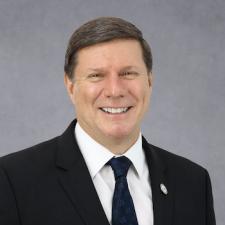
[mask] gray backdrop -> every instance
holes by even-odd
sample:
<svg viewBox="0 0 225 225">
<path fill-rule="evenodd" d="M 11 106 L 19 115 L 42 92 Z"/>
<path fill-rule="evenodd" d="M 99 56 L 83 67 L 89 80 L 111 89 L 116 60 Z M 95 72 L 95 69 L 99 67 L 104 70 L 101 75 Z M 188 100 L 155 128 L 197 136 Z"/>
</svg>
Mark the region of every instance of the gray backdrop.
<svg viewBox="0 0 225 225">
<path fill-rule="evenodd" d="M 0 155 L 2 155 L 22 149 L 62 133 L 68 124 L 74 117 L 73 108 L 66 93 L 63 83 L 63 68 L 64 54 L 68 39 L 74 29 L 87 20 L 100 16 L 115 16 L 122 17 L 131 21 L 141 28 L 152 47 L 154 59 L 154 84 L 151 109 L 147 115 L 143 124 L 143 132 L 150 142 L 177 154 L 182 155 L 206 167 L 211 175 L 217 221 L 217 225 L 223 225 L 225 220 L 225 155 L 224 151 L 225 141 L 225 38 L 225 0 L 124 0 L 118 1 L 96 0 L 63 0 L 0 0 Z"/>
</svg>

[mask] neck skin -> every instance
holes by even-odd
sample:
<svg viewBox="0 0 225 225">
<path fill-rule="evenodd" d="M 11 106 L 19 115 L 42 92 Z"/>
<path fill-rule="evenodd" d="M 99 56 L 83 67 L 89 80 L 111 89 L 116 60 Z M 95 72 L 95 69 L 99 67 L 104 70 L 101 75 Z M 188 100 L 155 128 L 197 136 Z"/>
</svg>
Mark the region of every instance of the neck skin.
<svg viewBox="0 0 225 225">
<path fill-rule="evenodd" d="M 94 132 L 91 134 L 90 134 L 83 124 L 79 122 L 78 120 L 79 124 L 86 133 L 97 142 L 106 148 L 111 152 L 116 155 L 121 155 L 125 153 L 132 145 L 134 145 L 137 140 L 139 136 L 140 130 L 140 128 L 138 128 L 135 132 L 131 132 L 133 133 L 126 136 L 121 137 L 105 136 L 100 138 L 97 134 L 96 136 L 96 132 Z"/>
</svg>

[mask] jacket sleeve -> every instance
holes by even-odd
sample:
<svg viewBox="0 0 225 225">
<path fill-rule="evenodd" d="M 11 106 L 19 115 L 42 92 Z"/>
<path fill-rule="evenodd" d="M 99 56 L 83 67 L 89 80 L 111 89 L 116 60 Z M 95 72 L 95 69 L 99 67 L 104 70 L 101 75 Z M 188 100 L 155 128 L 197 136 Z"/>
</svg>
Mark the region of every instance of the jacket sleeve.
<svg viewBox="0 0 225 225">
<path fill-rule="evenodd" d="M 214 209 L 213 199 L 212 190 L 210 178 L 208 173 L 206 170 L 206 225 L 216 225 L 216 223 Z"/>
<path fill-rule="evenodd" d="M 6 174 L 2 168 L 0 168 L 0 224 L 3 225 L 21 225 L 21 224 L 19 220 L 16 202 L 14 194 L 8 178 Z"/>
</svg>

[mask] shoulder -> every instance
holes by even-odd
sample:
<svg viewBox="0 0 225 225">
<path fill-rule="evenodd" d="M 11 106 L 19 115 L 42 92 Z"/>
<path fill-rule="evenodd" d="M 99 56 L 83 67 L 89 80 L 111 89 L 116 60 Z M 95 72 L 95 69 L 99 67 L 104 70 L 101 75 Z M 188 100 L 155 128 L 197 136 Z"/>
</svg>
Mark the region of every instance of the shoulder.
<svg viewBox="0 0 225 225">
<path fill-rule="evenodd" d="M 162 163 L 169 173 L 173 174 L 179 177 L 191 176 L 192 178 L 196 177 L 203 177 L 207 175 L 208 173 L 206 169 L 202 166 L 195 162 L 182 156 L 175 154 L 170 151 L 161 148 L 156 146 L 149 143 L 147 143 L 148 147 L 148 149 L 151 153 L 154 158 Z"/>
<path fill-rule="evenodd" d="M 54 157 L 57 147 L 58 137 L 54 138 L 46 141 L 33 146 L 7 155 L 5 156 L 0 157 L 0 167 L 4 170 L 24 170 L 21 168 L 31 168 L 40 165 L 44 166 L 48 161 L 48 163 L 52 160 L 53 162 Z"/>
<path fill-rule="evenodd" d="M 172 153 L 172 152 L 150 144 L 155 151 L 158 151 L 158 153 L 163 160 L 166 160 L 168 164 L 174 164 L 172 165 L 177 166 L 181 165 L 185 167 L 188 167 L 200 169 L 205 169 L 202 166 L 191 160 L 182 156 Z"/>
<path fill-rule="evenodd" d="M 4 156 L 0 158 L 0 192 L 4 193 L 7 199 L 13 193 L 20 202 L 24 202 L 29 201 L 29 197 L 36 191 L 39 189 L 50 187 L 56 182 L 57 172 L 55 164 L 55 157 L 58 147 L 58 138 L 56 138 L 46 141 L 26 149 Z"/>
<path fill-rule="evenodd" d="M 208 172 L 205 168 L 189 159 L 170 152 L 161 148 L 148 143 L 148 147 L 147 149 L 150 153 L 150 160 L 149 164 L 153 163 L 154 164 L 153 168 L 163 168 L 163 173 L 166 178 L 169 182 L 173 184 L 175 188 L 182 193 L 181 197 L 184 193 L 182 192 L 188 189 L 190 192 L 201 193 L 206 193 L 207 190 L 211 190 L 211 183 L 210 178 Z"/>
</svg>

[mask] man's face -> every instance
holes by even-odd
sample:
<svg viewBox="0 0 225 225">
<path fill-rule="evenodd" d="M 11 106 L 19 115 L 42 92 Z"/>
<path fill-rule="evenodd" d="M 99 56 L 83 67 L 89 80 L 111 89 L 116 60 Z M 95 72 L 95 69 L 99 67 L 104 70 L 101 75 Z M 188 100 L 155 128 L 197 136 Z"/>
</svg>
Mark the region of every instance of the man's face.
<svg viewBox="0 0 225 225">
<path fill-rule="evenodd" d="M 74 81 L 70 81 L 66 75 L 65 80 L 68 92 L 76 110 L 76 115 L 80 125 L 90 136 L 101 143 L 101 140 L 122 140 L 126 138 L 136 139 L 140 130 L 140 123 L 148 106 L 152 88 L 152 74 L 147 72 L 146 66 L 143 60 L 142 52 L 140 44 L 135 40 L 116 40 L 98 44 L 82 49 L 78 52 L 77 63 L 74 73 Z"/>
</svg>

